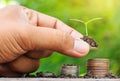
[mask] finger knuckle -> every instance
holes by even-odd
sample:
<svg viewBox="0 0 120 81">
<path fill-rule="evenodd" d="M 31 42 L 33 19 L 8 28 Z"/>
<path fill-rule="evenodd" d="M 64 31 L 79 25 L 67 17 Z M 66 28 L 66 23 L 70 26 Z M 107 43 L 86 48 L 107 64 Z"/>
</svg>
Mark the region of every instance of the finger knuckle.
<svg viewBox="0 0 120 81">
<path fill-rule="evenodd" d="M 62 43 L 65 44 L 69 41 L 68 40 L 69 36 L 67 34 L 63 33 L 62 34 Z"/>
<path fill-rule="evenodd" d="M 72 45 L 73 43 L 72 44 L 73 40 L 72 38 L 69 34 L 63 33 L 62 33 L 61 40 L 61 44 L 62 46 L 61 47 L 66 49 L 70 49 L 74 46 Z"/>
</svg>

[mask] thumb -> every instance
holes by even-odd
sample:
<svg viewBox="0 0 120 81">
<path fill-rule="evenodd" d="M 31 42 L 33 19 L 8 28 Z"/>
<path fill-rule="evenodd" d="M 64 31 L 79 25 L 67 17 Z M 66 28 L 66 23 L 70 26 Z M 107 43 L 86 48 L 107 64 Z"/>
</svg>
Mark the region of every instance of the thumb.
<svg viewBox="0 0 120 81">
<path fill-rule="evenodd" d="M 79 57 L 77 58 L 85 56 L 89 51 L 89 45 L 87 43 L 80 39 L 75 39 L 71 36 L 69 35 L 71 34 L 67 34 L 59 30 L 50 28 L 40 27 L 27 27 L 29 28 L 28 31 L 28 35 L 29 37 L 26 43 L 27 46 L 28 42 L 27 44 L 28 41 L 31 42 L 31 45 L 28 46 L 32 46 L 32 50 L 50 50 L 59 52 L 69 56 L 75 57 Z"/>
</svg>

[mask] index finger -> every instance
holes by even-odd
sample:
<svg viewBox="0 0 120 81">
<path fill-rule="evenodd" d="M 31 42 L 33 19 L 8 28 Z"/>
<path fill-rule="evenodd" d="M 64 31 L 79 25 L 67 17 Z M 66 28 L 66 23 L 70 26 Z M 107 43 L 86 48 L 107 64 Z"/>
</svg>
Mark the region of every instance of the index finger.
<svg viewBox="0 0 120 81">
<path fill-rule="evenodd" d="M 25 9 L 29 11 L 30 11 L 31 15 L 34 14 L 36 14 L 37 16 L 36 20 L 37 18 L 36 23 L 37 21 L 37 26 L 48 27 L 49 27 L 60 30 L 66 33 L 71 35 L 73 37 L 77 39 L 78 37 L 78 39 L 83 37 L 84 36 L 69 26 L 63 23 L 63 22 L 56 18 L 43 14 L 33 10 L 27 8 L 23 8 Z M 32 15 L 34 16 L 36 15 Z"/>
<path fill-rule="evenodd" d="M 53 28 L 58 29 L 66 33 L 67 33 L 76 38 L 80 38 L 84 36 L 72 28 L 65 24 L 61 21 L 53 17 L 45 15 L 41 13 L 38 13 L 38 25 L 40 26 L 49 27 Z"/>
</svg>

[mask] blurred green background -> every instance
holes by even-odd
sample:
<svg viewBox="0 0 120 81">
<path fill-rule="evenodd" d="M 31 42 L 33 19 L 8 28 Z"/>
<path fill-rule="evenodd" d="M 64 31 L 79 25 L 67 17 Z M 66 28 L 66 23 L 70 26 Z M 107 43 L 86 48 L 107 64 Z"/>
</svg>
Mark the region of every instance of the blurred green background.
<svg viewBox="0 0 120 81">
<path fill-rule="evenodd" d="M 82 75 L 86 73 L 86 61 L 91 58 L 105 58 L 110 59 L 110 72 L 111 72 L 120 76 L 120 38 L 119 34 L 120 30 L 120 0 L 1 0 L 0 3 L 1 7 L 6 5 L 13 4 L 19 4 L 38 11 L 51 16 L 58 18 L 62 21 L 75 29 L 85 35 L 85 29 L 84 25 L 78 22 L 68 20 L 72 18 L 80 19 L 86 21 L 92 18 L 99 17 L 103 18 L 102 20 L 96 21 L 93 22 L 88 25 L 89 36 L 93 37 L 99 44 L 99 48 L 98 50 L 90 51 L 90 52 L 86 57 L 80 58 L 74 58 L 62 55 L 62 54 L 56 52 L 51 56 L 47 58 L 41 59 L 41 61 L 40 68 L 36 71 L 41 71 L 45 72 L 48 71 L 53 72 L 59 75 L 62 64 L 78 64 L 80 67 L 80 74 Z"/>
</svg>

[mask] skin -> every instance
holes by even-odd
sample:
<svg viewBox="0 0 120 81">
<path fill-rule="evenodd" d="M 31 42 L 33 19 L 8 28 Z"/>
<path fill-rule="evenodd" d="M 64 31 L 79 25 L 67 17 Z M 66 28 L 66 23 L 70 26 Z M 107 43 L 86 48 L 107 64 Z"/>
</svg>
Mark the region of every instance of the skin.
<svg viewBox="0 0 120 81">
<path fill-rule="evenodd" d="M 11 5 L 13 6 L 8 6 L 4 8 L 0 9 L 0 74 L 1 76 L 14 77 L 22 76 L 25 73 L 32 72 L 38 69 L 40 65 L 40 59 L 43 58 L 50 56 L 54 51 L 60 52 L 62 54 L 73 57 L 79 58 L 83 57 L 88 54 L 89 50 L 89 46 L 87 43 L 80 39 L 81 37 L 82 39 L 83 35 L 79 33 L 59 20 L 55 18 L 51 17 L 27 8 L 21 6 L 15 5 Z"/>
</svg>

